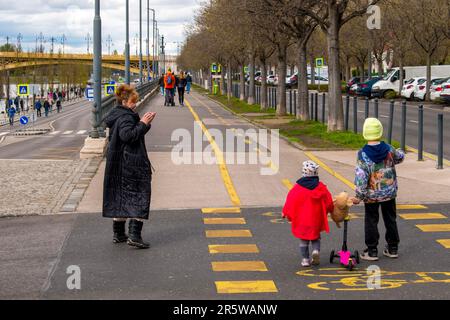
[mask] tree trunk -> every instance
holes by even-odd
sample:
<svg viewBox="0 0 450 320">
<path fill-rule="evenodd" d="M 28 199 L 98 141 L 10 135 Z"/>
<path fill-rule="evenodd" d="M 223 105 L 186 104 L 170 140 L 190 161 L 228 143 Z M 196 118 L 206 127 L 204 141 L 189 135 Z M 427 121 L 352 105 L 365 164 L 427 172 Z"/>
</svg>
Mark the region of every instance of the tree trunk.
<svg viewBox="0 0 450 320">
<path fill-rule="evenodd" d="M 250 61 L 249 66 L 249 85 L 248 100 L 248 104 L 252 105 L 255 104 L 255 53 L 251 51 L 249 58 Z"/>
<path fill-rule="evenodd" d="M 261 72 L 262 70 L 261 77 L 261 110 L 265 111 L 266 110 L 268 109 L 267 98 L 267 67 L 265 59 L 261 59 L 261 65 L 262 63 Z"/>
<path fill-rule="evenodd" d="M 286 95 L 286 82 L 287 64 L 286 60 L 287 54 L 287 44 L 281 43 L 278 47 L 278 74 L 277 105 L 277 116 L 284 116 L 287 114 L 286 103 L 287 102 Z"/>
<path fill-rule="evenodd" d="M 404 64 L 403 55 L 399 56 L 399 66 L 400 70 L 399 83 L 399 89 L 398 93 L 400 94 L 402 90 L 404 83 Z"/>
<path fill-rule="evenodd" d="M 244 66 L 242 65 L 238 68 L 240 68 L 240 99 L 241 101 L 245 101 L 245 73 Z"/>
<path fill-rule="evenodd" d="M 426 92 L 425 101 L 430 101 L 430 96 L 431 78 L 431 65 L 432 55 L 431 53 L 427 53 L 427 73 L 426 77 L 427 79 L 426 88 Z"/>
<path fill-rule="evenodd" d="M 224 70 L 222 70 L 221 75 L 220 89 L 221 95 L 226 95 L 225 88 L 225 74 Z"/>
<path fill-rule="evenodd" d="M 297 110 L 297 119 L 305 121 L 309 120 L 309 95 L 308 90 L 307 67 L 307 49 L 306 44 L 299 44 L 299 55 L 298 59 L 299 63 L 298 84 Z"/>
<path fill-rule="evenodd" d="M 351 72 L 350 59 L 348 56 L 346 59 L 346 65 L 345 69 L 346 79 L 345 79 L 347 83 L 349 81 L 351 77 Z"/>
<path fill-rule="evenodd" d="M 330 21 L 330 25 L 327 31 L 328 48 L 330 81 L 329 82 L 329 108 L 328 131 L 344 131 L 344 118 L 341 83 L 340 70 L 340 63 L 339 30 L 340 32 L 339 23 L 339 13 L 336 4 L 330 3 L 329 7 Z"/>
<path fill-rule="evenodd" d="M 383 76 L 384 72 L 383 63 L 383 59 L 379 59 L 377 60 L 378 66 L 378 76 L 381 77 Z"/>
<path fill-rule="evenodd" d="M 228 100 L 231 100 L 232 96 L 232 66 L 231 61 L 228 61 L 227 66 L 227 94 Z"/>
</svg>

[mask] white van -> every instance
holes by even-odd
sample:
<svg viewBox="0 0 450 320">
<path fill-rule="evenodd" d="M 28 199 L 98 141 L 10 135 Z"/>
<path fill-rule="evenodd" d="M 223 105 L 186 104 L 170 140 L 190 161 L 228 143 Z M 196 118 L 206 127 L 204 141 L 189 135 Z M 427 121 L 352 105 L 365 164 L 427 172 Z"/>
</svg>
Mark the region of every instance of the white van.
<svg viewBox="0 0 450 320">
<path fill-rule="evenodd" d="M 375 97 L 382 98 L 390 94 L 394 93 L 399 94 L 400 82 L 400 68 L 394 68 L 388 73 L 386 77 L 374 84 L 372 88 L 372 96 Z M 410 79 L 420 77 L 426 77 L 427 70 L 427 66 L 417 66 L 415 67 L 404 67 L 404 81 L 408 81 Z M 450 76 L 450 65 L 441 65 L 437 66 L 431 66 L 431 78 L 445 78 Z"/>
</svg>

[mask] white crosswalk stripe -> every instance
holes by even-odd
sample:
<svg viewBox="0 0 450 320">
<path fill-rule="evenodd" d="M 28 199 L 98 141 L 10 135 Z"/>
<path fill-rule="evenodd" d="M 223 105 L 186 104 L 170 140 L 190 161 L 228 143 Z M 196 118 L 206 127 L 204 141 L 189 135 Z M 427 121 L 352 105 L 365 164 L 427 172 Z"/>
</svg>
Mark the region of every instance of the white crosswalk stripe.
<svg viewBox="0 0 450 320">
<path fill-rule="evenodd" d="M 0 133 L 0 136 L 3 136 L 8 134 L 8 132 L 2 132 L 4 133 Z"/>
<path fill-rule="evenodd" d="M 55 131 L 49 134 L 53 135 L 56 135 L 60 133 L 60 131 Z"/>
<path fill-rule="evenodd" d="M 77 135 L 82 135 L 87 133 L 87 130 L 81 130 L 77 132 Z"/>
<path fill-rule="evenodd" d="M 73 133 L 73 131 L 67 131 L 62 134 L 64 135 L 69 135 Z"/>
</svg>

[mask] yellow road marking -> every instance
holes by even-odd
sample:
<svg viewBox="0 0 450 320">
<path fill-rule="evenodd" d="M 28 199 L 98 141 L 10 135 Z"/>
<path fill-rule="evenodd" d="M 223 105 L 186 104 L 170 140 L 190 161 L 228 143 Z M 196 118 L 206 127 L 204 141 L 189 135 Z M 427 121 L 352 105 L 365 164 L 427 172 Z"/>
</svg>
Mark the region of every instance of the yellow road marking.
<svg viewBox="0 0 450 320">
<path fill-rule="evenodd" d="M 289 181 L 291 180 L 285 179 L 283 181 L 282 179 L 282 182 L 286 187 L 289 191 L 290 190 L 294 188 L 294 185 Z"/>
<path fill-rule="evenodd" d="M 203 214 L 221 214 L 234 213 L 238 214 L 241 213 L 241 209 L 239 208 L 206 208 L 202 209 L 202 211 Z"/>
<path fill-rule="evenodd" d="M 204 224 L 209 225 L 242 225 L 246 224 L 246 220 L 243 218 L 204 218 Z"/>
<path fill-rule="evenodd" d="M 429 209 L 426 206 L 420 205 L 397 205 L 397 209 L 400 210 L 416 210 Z"/>
<path fill-rule="evenodd" d="M 438 213 L 424 213 L 422 214 L 400 214 L 400 217 L 404 219 L 405 220 L 423 220 L 442 219 L 447 219 L 447 217 L 442 214 Z"/>
<path fill-rule="evenodd" d="M 241 201 L 238 195 L 233 183 L 226 164 L 224 155 L 211 135 L 208 130 L 199 117 L 188 101 L 186 101 L 186 104 L 193 116 L 195 120 L 200 126 L 203 132 L 207 138 L 215 154 L 220 169 L 221 175 L 233 205 L 237 206 L 241 206 Z"/>
<path fill-rule="evenodd" d="M 441 244 L 444 247 L 448 249 L 450 249 L 450 239 L 443 239 L 441 240 L 437 240 L 437 242 Z"/>
<path fill-rule="evenodd" d="M 258 253 L 260 252 L 257 246 L 252 244 L 243 244 L 239 245 L 209 245 L 209 250 L 210 254 L 232 254 L 251 253 Z"/>
<path fill-rule="evenodd" d="M 450 232 L 450 224 L 428 224 L 426 225 L 417 225 L 417 226 L 421 231 L 426 232 Z"/>
<path fill-rule="evenodd" d="M 206 237 L 209 238 L 249 238 L 253 236 L 250 230 L 207 230 L 206 233 Z"/>
<path fill-rule="evenodd" d="M 230 261 L 228 262 L 212 262 L 212 268 L 214 272 L 268 272 L 266 264 L 262 261 Z"/>
<path fill-rule="evenodd" d="M 322 161 L 313 154 L 310 152 L 305 152 L 305 155 L 318 164 L 323 169 L 339 180 L 345 184 L 353 190 L 355 190 L 356 186 L 351 182 L 328 166 Z"/>
<path fill-rule="evenodd" d="M 247 294 L 256 293 L 278 293 L 278 289 L 273 281 L 219 281 L 214 284 L 216 284 L 217 292 L 220 294 L 244 294 L 249 293 Z"/>
</svg>

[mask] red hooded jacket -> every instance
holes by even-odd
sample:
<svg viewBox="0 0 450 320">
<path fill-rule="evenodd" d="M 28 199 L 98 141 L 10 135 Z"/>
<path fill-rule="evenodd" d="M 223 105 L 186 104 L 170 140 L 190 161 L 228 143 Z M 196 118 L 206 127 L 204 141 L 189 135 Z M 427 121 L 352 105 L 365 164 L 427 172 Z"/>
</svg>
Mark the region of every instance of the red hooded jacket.
<svg viewBox="0 0 450 320">
<path fill-rule="evenodd" d="M 321 232 L 325 231 L 329 234 L 328 214 L 334 210 L 334 206 L 332 197 L 326 186 L 320 182 L 318 186 L 313 191 L 296 184 L 295 186 L 289 193 L 283 211 L 283 216 L 287 217 L 292 223 L 292 232 L 294 236 L 300 239 L 313 241 L 319 239 Z"/>
</svg>

